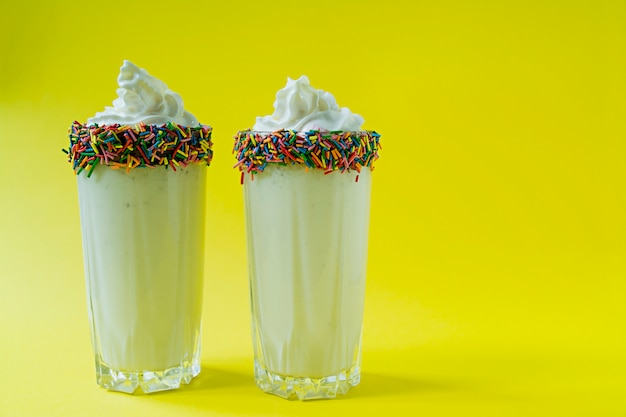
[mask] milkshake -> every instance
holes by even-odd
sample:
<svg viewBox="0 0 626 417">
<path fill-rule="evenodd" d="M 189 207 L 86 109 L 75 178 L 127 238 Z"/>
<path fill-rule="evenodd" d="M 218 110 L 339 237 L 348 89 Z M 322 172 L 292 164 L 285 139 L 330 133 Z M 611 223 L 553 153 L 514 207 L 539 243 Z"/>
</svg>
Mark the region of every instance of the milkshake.
<svg viewBox="0 0 626 417">
<path fill-rule="evenodd" d="M 181 383 L 189 383 L 200 371 L 200 330 L 202 305 L 206 168 L 212 159 L 211 127 L 198 123 L 194 116 L 184 110 L 182 99 L 162 82 L 126 60 L 118 78 L 118 97 L 110 107 L 90 118 L 86 124 L 75 122 L 70 129 L 69 158 L 77 175 L 88 308 L 98 384 L 108 389 L 131 393 L 139 388 L 147 393 L 178 388 Z"/>
<path fill-rule="evenodd" d="M 288 80 L 287 86 L 277 93 L 274 115 L 258 118 L 253 130 L 238 132 L 235 147 L 244 190 L 256 384 L 264 391 L 286 398 L 312 399 L 331 398 L 346 392 L 360 382 L 361 331 L 363 318 L 372 166 L 378 156 L 379 134 L 360 130 L 363 119 L 346 108 L 339 108 L 331 94 L 311 87 L 306 76 L 296 80 Z"/>
</svg>

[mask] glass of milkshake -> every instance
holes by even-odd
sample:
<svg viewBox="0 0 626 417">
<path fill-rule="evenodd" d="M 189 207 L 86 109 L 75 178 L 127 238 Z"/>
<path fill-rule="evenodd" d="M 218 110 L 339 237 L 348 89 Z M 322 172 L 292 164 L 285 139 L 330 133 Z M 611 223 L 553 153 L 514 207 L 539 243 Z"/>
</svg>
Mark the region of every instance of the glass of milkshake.
<svg viewBox="0 0 626 417">
<path fill-rule="evenodd" d="M 69 130 L 70 144 L 66 151 L 77 175 L 88 308 L 97 379 L 97 383 L 107 389 L 131 393 L 139 388 L 147 393 L 178 388 L 182 382 L 187 383 L 200 372 L 201 316 L 202 308 L 206 169 L 212 158 L 211 127 L 199 124 L 195 117 L 184 110 L 182 99 L 161 81 L 126 60 L 118 77 L 118 97 L 110 107 L 90 118 L 86 125 L 75 121 Z"/>
<path fill-rule="evenodd" d="M 379 133 L 361 130 L 363 119 L 346 108 L 339 108 L 331 94 L 312 88 L 305 76 L 296 80 L 288 80 L 286 87 L 277 93 L 272 116 L 258 117 L 254 129 L 238 132 L 234 148 L 244 190 L 256 384 L 264 391 L 285 398 L 313 399 L 330 398 L 346 393 L 360 382 L 361 339 L 364 303 L 372 163 L 378 158 Z"/>
</svg>

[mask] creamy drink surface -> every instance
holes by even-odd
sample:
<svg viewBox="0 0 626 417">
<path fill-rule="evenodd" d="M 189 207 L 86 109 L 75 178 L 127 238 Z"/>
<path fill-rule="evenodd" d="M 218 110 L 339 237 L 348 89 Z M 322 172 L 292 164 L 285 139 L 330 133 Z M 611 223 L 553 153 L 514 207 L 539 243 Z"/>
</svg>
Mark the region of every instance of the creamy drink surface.
<svg viewBox="0 0 626 417">
<path fill-rule="evenodd" d="M 306 170 L 298 166 L 271 166 L 252 180 L 246 179 L 244 186 L 247 223 L 256 225 L 247 228 L 253 302 L 253 328 L 267 368 L 276 373 L 290 376 L 318 378 L 350 370 L 359 355 L 364 299 L 371 173 L 364 169 L 355 182 L 356 173 L 334 173 L 327 175 L 318 170 Z"/>
<path fill-rule="evenodd" d="M 176 172 L 159 168 L 135 169 L 128 173 L 119 170 L 99 169 L 88 179 L 85 174 L 78 176 L 79 195 L 88 298 L 88 307 L 97 335 L 93 342 L 103 361 L 111 368 L 127 371 L 164 370 L 181 364 L 181 360 L 191 360 L 200 346 L 200 324 L 202 301 L 203 258 L 204 238 L 204 212 L 206 167 L 191 166 Z"/>
</svg>

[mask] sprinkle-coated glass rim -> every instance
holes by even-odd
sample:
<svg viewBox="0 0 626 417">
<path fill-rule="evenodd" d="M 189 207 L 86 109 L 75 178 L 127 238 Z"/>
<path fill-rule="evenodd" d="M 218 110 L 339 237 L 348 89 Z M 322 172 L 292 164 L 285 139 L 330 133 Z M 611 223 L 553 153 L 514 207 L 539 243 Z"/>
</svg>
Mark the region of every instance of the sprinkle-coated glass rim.
<svg viewBox="0 0 626 417">
<path fill-rule="evenodd" d="M 374 163 L 379 157 L 377 152 L 381 149 L 380 140 L 380 134 L 374 131 L 365 130 L 353 131 L 328 131 L 320 130 L 298 131 L 293 130 L 259 131 L 249 129 L 238 132 L 234 137 L 235 141 L 233 149 L 237 162 L 234 166 L 244 173 L 260 173 L 268 166 L 272 164 L 290 165 L 301 164 L 309 168 L 322 169 L 326 174 L 336 171 L 344 172 L 354 170 L 358 172 L 364 168 L 374 169 Z"/>
<path fill-rule="evenodd" d="M 85 124 L 75 121 L 69 129 L 69 147 L 63 150 L 77 175 L 86 170 L 89 178 L 97 165 L 105 165 L 113 169 L 124 169 L 128 171 L 135 168 L 156 167 L 160 166 L 174 170 L 192 164 L 204 164 L 209 167 L 213 156 L 211 136 L 212 128 L 206 124 L 192 127 L 171 123 L 159 125 L 148 125 L 141 123 L 134 125 L 112 124 Z"/>
</svg>

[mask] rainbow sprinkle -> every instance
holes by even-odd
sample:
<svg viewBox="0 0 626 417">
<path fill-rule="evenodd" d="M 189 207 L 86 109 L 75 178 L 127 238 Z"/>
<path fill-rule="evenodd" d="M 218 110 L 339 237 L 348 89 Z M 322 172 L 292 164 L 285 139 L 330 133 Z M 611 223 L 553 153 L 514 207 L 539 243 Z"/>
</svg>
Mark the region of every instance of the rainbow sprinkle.
<svg viewBox="0 0 626 417">
<path fill-rule="evenodd" d="M 282 165 L 304 164 L 307 168 L 315 168 L 323 170 L 327 174 L 336 171 L 356 170 L 358 173 L 364 166 L 373 169 L 373 164 L 378 158 L 378 150 L 382 148 L 379 143 L 380 134 L 373 131 L 356 131 L 352 132 L 336 131 L 323 131 L 315 130 L 298 132 L 290 130 L 282 130 L 271 132 L 262 132 L 250 130 L 241 131 L 234 137 L 235 141 L 233 150 L 238 161 L 234 166 L 244 173 L 260 173 L 270 164 L 275 163 Z"/>
<path fill-rule="evenodd" d="M 62 149 L 68 156 L 76 175 L 86 170 L 89 178 L 97 165 L 107 165 L 112 169 L 123 169 L 130 170 L 139 167 L 165 166 L 174 170 L 178 167 L 184 167 L 193 163 L 210 165 L 213 156 L 211 136 L 213 129 L 209 126 L 187 127 L 172 123 L 168 123 L 161 125 L 147 125 L 140 123 L 134 126 L 114 124 L 106 125 L 84 125 L 75 121 L 69 129 L 70 143 L 68 149 Z"/>
</svg>

